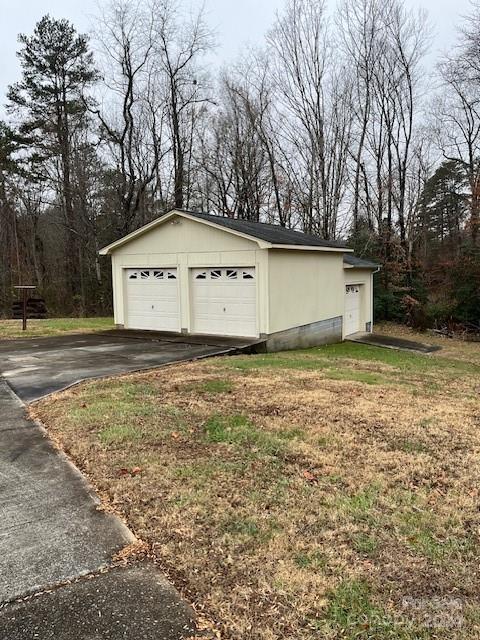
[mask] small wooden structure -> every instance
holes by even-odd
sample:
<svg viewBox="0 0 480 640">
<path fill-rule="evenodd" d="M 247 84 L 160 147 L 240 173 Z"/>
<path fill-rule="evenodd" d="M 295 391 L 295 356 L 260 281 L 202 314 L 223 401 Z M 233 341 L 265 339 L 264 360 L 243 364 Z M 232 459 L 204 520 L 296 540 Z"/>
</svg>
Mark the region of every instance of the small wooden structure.
<svg viewBox="0 0 480 640">
<path fill-rule="evenodd" d="M 14 287 L 17 291 L 21 292 L 22 296 L 21 302 L 16 304 L 22 305 L 21 306 L 22 330 L 25 331 L 27 327 L 28 307 L 28 293 L 32 291 L 36 288 L 34 285 L 19 285 Z M 15 316 L 15 304 L 14 306 L 14 318 Z"/>
<path fill-rule="evenodd" d="M 45 301 L 43 298 L 35 296 L 29 296 L 27 299 L 27 319 L 47 319 L 47 309 Z M 22 319 L 23 315 L 23 300 L 15 300 L 12 305 L 12 319 Z"/>
</svg>

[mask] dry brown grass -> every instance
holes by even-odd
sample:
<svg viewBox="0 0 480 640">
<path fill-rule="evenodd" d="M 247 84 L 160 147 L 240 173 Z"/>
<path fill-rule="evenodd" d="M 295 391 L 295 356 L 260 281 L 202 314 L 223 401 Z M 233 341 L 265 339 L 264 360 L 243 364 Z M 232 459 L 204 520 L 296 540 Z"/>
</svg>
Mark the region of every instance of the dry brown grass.
<svg viewBox="0 0 480 640">
<path fill-rule="evenodd" d="M 459 344 L 459 361 L 404 354 L 357 345 L 342 346 L 287 354 L 208 360 L 81 386 L 36 405 L 35 413 L 96 485 L 103 498 L 120 511 L 136 534 L 150 545 L 150 552 L 201 612 L 214 619 L 224 638 L 255 640 L 341 638 L 479 638 L 478 576 L 480 453 L 479 369 Z M 407 608 L 405 602 L 424 603 L 426 599 L 447 611 L 452 602 L 461 602 L 462 625 L 458 628 L 429 628 L 424 605 Z"/>
</svg>

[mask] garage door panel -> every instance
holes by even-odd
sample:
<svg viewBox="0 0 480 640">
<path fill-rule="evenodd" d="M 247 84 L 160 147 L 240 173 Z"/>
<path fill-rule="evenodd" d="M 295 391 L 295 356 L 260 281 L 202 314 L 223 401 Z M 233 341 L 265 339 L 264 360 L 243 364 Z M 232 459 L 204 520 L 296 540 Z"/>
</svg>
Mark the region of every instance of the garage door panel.
<svg viewBox="0 0 480 640">
<path fill-rule="evenodd" d="M 246 268 L 223 267 L 221 268 L 193 269 L 191 274 L 192 290 L 192 324 L 194 333 L 203 333 L 239 336 L 257 336 L 256 306 L 256 283 L 254 267 Z"/>
<path fill-rule="evenodd" d="M 178 283 L 176 269 L 150 268 L 146 269 L 128 269 L 126 273 L 126 294 L 127 318 L 126 327 L 133 329 L 139 329 L 176 332 L 180 331 Z"/>
<path fill-rule="evenodd" d="M 173 305 L 176 309 L 178 297 L 176 289 L 173 293 L 167 291 L 163 291 L 161 287 L 158 287 L 145 292 L 140 295 L 136 292 L 132 292 L 129 288 L 129 301 L 135 301 L 136 305 L 134 306 L 149 308 L 158 300 L 161 299 L 163 305 Z"/>
<path fill-rule="evenodd" d="M 129 319 L 135 316 L 141 315 L 144 316 L 150 316 L 153 318 L 161 318 L 162 316 L 175 318 L 176 322 L 178 318 L 178 311 L 176 303 L 166 303 L 161 300 L 161 308 L 158 308 L 159 304 L 157 302 L 157 308 L 153 308 L 149 301 L 142 302 L 144 304 L 135 304 L 135 309 L 130 311 L 128 315 Z"/>
<path fill-rule="evenodd" d="M 152 309 L 153 304 L 153 311 L 156 307 L 159 312 L 162 312 L 158 307 L 158 303 L 160 300 L 162 309 L 171 312 L 177 311 L 178 304 L 177 301 L 177 297 L 164 297 L 162 290 L 158 291 L 152 291 L 151 295 L 143 297 L 132 295 L 129 296 L 129 303 L 134 302 L 134 305 L 130 307 L 136 311 L 147 312 Z"/>
</svg>

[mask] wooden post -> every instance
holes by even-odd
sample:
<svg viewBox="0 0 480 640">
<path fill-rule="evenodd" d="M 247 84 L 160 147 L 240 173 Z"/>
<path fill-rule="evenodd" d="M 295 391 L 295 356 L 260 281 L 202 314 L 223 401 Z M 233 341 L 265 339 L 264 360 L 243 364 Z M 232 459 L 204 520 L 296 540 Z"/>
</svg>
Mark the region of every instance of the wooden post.
<svg viewBox="0 0 480 640">
<path fill-rule="evenodd" d="M 14 286 L 14 290 L 15 289 L 22 293 L 22 331 L 26 331 L 27 327 L 27 294 L 37 288 L 33 285 L 17 285 L 19 286 Z"/>
<path fill-rule="evenodd" d="M 23 301 L 22 330 L 26 332 L 27 326 L 27 290 L 25 287 L 23 290 Z"/>
</svg>

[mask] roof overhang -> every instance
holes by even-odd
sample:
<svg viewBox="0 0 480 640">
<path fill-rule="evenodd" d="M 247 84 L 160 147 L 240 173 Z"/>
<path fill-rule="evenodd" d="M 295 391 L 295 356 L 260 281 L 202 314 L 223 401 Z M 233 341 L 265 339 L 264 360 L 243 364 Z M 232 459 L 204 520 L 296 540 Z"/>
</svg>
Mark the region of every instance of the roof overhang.
<svg viewBox="0 0 480 640">
<path fill-rule="evenodd" d="M 374 272 L 374 273 L 380 271 L 380 265 L 351 265 L 344 262 L 344 269 L 348 270 L 353 269 L 368 270 Z"/>
<path fill-rule="evenodd" d="M 187 212 L 174 209 L 167 213 L 114 242 L 106 246 L 99 250 L 99 255 L 109 255 L 117 249 L 138 238 L 175 217 L 181 217 L 225 232 L 248 240 L 256 243 L 262 249 L 281 249 L 310 251 L 337 252 L 345 253 L 354 251 L 351 249 L 336 247 L 330 247 L 299 245 L 293 245 L 273 244 L 248 234 L 240 232 L 201 218 L 191 215 Z"/>
</svg>

